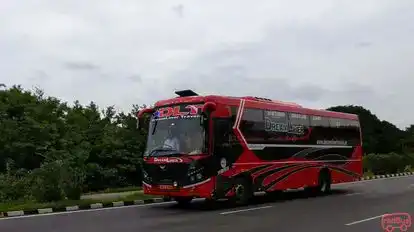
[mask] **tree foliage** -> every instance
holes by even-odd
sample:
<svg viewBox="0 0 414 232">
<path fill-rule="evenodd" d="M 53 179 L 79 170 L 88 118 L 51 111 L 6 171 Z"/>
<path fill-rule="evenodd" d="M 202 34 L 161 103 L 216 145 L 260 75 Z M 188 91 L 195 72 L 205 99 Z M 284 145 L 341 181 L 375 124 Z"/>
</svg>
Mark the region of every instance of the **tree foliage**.
<svg viewBox="0 0 414 232">
<path fill-rule="evenodd" d="M 82 192 L 101 190 L 107 188 L 141 185 L 141 172 L 140 165 L 144 149 L 146 132 L 136 129 L 136 114 L 141 107 L 137 105 L 132 106 L 132 110 L 128 113 L 115 111 L 113 105 L 101 110 L 93 101 L 84 107 L 77 100 L 71 105 L 53 97 L 46 97 L 43 91 L 39 89 L 32 91 L 25 90 L 19 86 L 7 87 L 1 84 L 0 96 L 0 200 L 15 200 L 23 198 L 34 198 L 38 201 L 60 200 L 66 197 L 70 199 L 79 199 Z M 367 154 L 364 158 L 364 168 L 368 171 L 378 174 L 401 171 L 414 166 L 414 157 L 409 154 L 414 154 L 414 124 L 405 130 L 401 130 L 389 122 L 380 120 L 372 113 L 361 106 L 350 106 L 333 106 L 329 110 L 359 114 L 361 122 L 363 135 L 364 149 Z"/>
<path fill-rule="evenodd" d="M 141 180 L 140 166 L 141 156 L 144 146 L 144 132 L 136 130 L 136 124 L 135 111 L 140 108 L 135 105 L 130 113 L 116 113 L 113 106 L 100 110 L 94 102 L 84 107 L 77 101 L 71 106 L 53 97 L 45 97 L 42 90 L 28 91 L 23 89 L 19 86 L 14 86 L 0 91 L 0 198 L 15 199 L 23 196 L 34 197 L 40 201 L 58 200 L 67 197 L 73 199 L 79 199 L 81 192 L 99 190 L 111 187 L 121 187 L 140 184 Z"/>
</svg>

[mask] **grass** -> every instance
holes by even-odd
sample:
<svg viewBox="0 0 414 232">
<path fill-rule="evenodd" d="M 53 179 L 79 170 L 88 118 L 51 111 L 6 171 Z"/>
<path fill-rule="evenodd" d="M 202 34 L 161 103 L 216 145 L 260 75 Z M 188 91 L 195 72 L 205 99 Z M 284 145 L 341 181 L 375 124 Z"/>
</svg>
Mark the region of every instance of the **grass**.
<svg viewBox="0 0 414 232">
<path fill-rule="evenodd" d="M 142 187 L 134 186 L 127 186 L 129 187 L 117 188 L 109 188 L 101 191 L 85 193 L 84 195 L 100 194 L 105 193 L 118 193 L 125 192 L 138 191 L 142 190 Z"/>
<path fill-rule="evenodd" d="M 368 171 L 364 173 L 363 176 L 366 177 L 373 177 L 374 175 L 375 174 L 370 171 Z"/>
<path fill-rule="evenodd" d="M 45 208 L 62 209 L 68 206 L 78 206 L 81 208 L 87 208 L 90 204 L 97 203 L 101 203 L 104 205 L 109 205 L 113 203 L 111 202 L 118 201 L 126 201 L 143 200 L 147 199 L 154 198 L 154 196 L 146 195 L 140 192 L 139 193 L 135 193 L 124 197 L 98 200 L 89 199 L 85 200 L 64 200 L 55 202 L 41 203 L 33 201 L 19 201 L 0 203 L 0 212 L 15 211 L 21 210 L 28 211 L 36 211 L 34 210 Z"/>
</svg>

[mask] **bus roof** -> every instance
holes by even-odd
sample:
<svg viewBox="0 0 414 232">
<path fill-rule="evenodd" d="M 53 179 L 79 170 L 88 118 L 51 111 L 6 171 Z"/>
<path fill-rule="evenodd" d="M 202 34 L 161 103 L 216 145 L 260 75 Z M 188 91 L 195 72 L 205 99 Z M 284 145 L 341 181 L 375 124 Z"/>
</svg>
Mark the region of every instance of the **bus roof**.
<svg viewBox="0 0 414 232">
<path fill-rule="evenodd" d="M 249 102 L 249 108 L 276 110 L 286 111 L 306 114 L 311 115 L 315 115 L 328 117 L 343 118 L 347 119 L 358 120 L 358 115 L 354 114 L 339 112 L 330 111 L 322 109 L 313 109 L 304 107 L 296 103 L 292 102 L 286 102 L 277 100 L 273 100 L 266 98 L 250 96 L 238 97 L 231 96 L 211 95 L 200 96 L 191 90 L 185 90 L 181 91 L 176 91 L 177 97 L 168 99 L 160 100 L 155 103 L 155 107 L 165 106 L 169 105 L 187 103 L 199 103 L 203 102 L 212 101 L 218 103 L 225 104 L 233 106 L 238 106 L 243 99 L 245 102 Z"/>
</svg>

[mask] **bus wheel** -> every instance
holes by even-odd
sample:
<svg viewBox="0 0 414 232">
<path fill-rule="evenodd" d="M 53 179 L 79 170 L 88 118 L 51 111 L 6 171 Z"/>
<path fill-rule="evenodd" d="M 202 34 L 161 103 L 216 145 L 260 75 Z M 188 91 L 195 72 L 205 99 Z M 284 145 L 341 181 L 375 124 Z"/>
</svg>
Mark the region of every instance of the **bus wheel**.
<svg viewBox="0 0 414 232">
<path fill-rule="evenodd" d="M 174 199 L 178 204 L 178 205 L 182 206 L 186 206 L 186 205 L 190 204 L 193 199 L 192 197 L 177 197 Z"/>
<path fill-rule="evenodd" d="M 329 194 L 331 191 L 331 178 L 330 174 L 328 170 L 324 171 L 321 171 L 319 178 L 319 184 L 318 189 L 320 192 L 321 193 L 325 195 L 325 194 Z"/>
<path fill-rule="evenodd" d="M 233 200 L 236 205 L 243 205 L 248 204 L 251 199 L 253 196 L 253 192 L 251 187 L 251 183 L 249 182 L 247 178 L 236 178 L 234 186 L 235 195 Z"/>
</svg>

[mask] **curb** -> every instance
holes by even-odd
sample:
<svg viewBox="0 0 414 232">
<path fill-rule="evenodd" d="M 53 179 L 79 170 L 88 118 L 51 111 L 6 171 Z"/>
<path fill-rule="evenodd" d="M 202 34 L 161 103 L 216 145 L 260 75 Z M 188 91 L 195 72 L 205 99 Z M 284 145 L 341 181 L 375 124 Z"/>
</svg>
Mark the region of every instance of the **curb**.
<svg viewBox="0 0 414 232">
<path fill-rule="evenodd" d="M 31 210 L 10 211 L 6 212 L 0 212 L 0 218 L 10 217 L 14 217 L 30 215 L 43 214 L 47 214 L 59 212 L 66 212 L 87 210 L 94 209 L 104 208 L 119 207 L 135 205 L 141 205 L 155 203 L 168 202 L 171 200 L 160 198 L 151 198 L 151 199 L 128 201 L 120 201 L 109 203 L 96 203 L 84 205 L 77 205 L 58 208 L 46 208 Z M 384 179 L 392 177 L 407 176 L 414 175 L 414 172 L 405 172 L 403 173 L 391 174 L 381 175 L 377 175 L 369 177 L 364 177 L 360 178 L 360 181 L 367 180 L 380 179 Z"/>
<path fill-rule="evenodd" d="M 11 217 L 25 216 L 30 215 L 43 214 L 47 214 L 61 212 L 65 212 L 78 211 L 94 209 L 105 208 L 119 207 L 135 205 L 141 205 L 148 204 L 166 202 L 171 201 L 166 199 L 160 198 L 152 198 L 150 199 L 141 200 L 127 201 L 119 201 L 108 203 L 96 203 L 84 205 L 79 205 L 69 206 L 58 208 L 46 208 L 30 210 L 22 210 L 16 211 L 0 212 L 0 218 Z"/>
<path fill-rule="evenodd" d="M 379 175 L 364 177 L 360 178 L 361 182 L 363 180 L 366 180 L 381 179 L 393 177 L 406 176 L 414 175 L 414 172 L 405 172 L 403 173 L 391 174 Z"/>
</svg>

